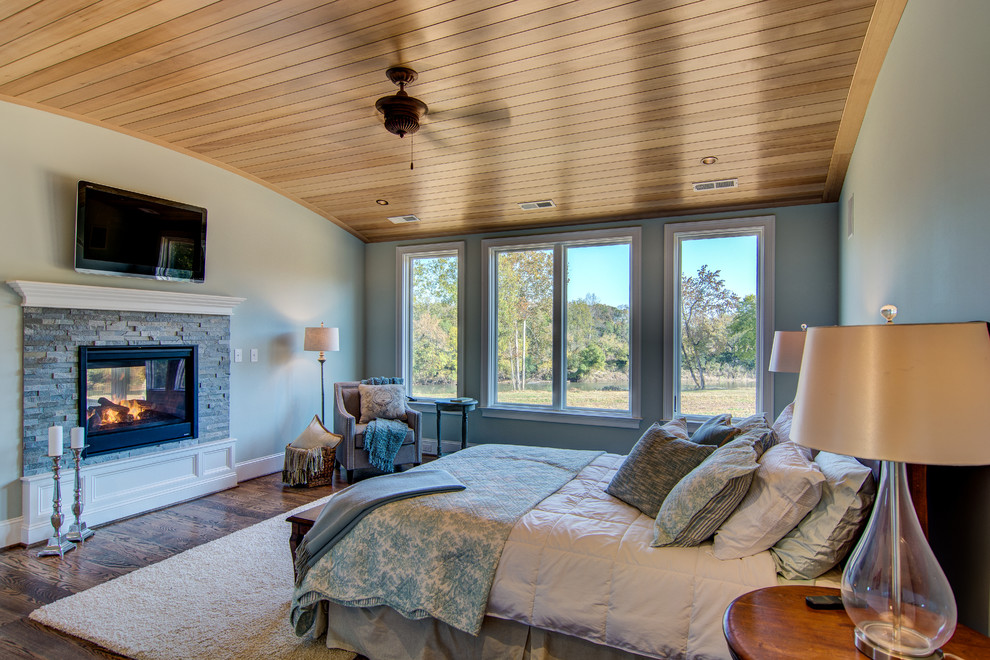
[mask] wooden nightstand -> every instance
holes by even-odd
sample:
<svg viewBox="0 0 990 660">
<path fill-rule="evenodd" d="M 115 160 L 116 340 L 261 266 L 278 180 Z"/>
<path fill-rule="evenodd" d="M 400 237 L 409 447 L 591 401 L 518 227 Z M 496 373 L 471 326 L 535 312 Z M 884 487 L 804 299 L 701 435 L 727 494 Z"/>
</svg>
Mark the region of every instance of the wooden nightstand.
<svg viewBox="0 0 990 660">
<path fill-rule="evenodd" d="M 805 605 L 804 598 L 809 595 L 837 595 L 840 591 L 831 588 L 796 586 L 779 586 L 756 590 L 737 598 L 726 610 L 723 621 L 723 629 L 732 657 L 736 660 L 791 660 L 798 657 L 804 660 L 866 660 L 854 645 L 854 627 L 844 610 L 814 610 Z M 953 637 L 942 649 L 965 660 L 990 659 L 990 639 L 960 624 Z"/>
</svg>

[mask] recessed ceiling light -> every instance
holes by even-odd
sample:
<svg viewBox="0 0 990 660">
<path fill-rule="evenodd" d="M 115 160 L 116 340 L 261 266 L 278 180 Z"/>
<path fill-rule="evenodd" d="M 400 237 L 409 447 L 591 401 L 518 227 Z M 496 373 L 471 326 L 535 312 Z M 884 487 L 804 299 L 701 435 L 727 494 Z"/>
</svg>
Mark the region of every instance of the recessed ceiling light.
<svg viewBox="0 0 990 660">
<path fill-rule="evenodd" d="M 387 200 L 383 199 L 377 199 L 375 203 L 382 206 L 386 206 L 390 203 Z"/>
<path fill-rule="evenodd" d="M 701 163 L 707 165 L 712 165 L 718 162 L 718 158 L 715 156 L 707 156 L 701 159 Z"/>
</svg>

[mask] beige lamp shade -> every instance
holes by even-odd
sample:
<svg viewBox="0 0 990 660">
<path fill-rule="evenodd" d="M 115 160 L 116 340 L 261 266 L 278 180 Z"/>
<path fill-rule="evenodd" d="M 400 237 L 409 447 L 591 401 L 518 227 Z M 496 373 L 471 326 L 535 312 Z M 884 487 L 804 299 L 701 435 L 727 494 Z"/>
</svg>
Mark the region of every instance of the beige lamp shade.
<svg viewBox="0 0 990 660">
<path fill-rule="evenodd" d="M 328 328 L 321 325 L 320 327 L 306 327 L 304 338 L 304 350 L 309 351 L 339 351 L 339 329 L 335 327 Z"/>
<path fill-rule="evenodd" d="M 987 323 L 963 323 L 955 324 L 846 326 L 809 328 L 806 335 L 791 432 L 792 439 L 803 446 L 861 458 L 923 464 L 962 465 L 990 465 L 990 429 L 981 422 L 990 403 L 990 336 Z"/>
<path fill-rule="evenodd" d="M 801 367 L 806 331 L 775 331 L 769 365 L 769 371 L 774 372 L 799 373 Z"/>
</svg>

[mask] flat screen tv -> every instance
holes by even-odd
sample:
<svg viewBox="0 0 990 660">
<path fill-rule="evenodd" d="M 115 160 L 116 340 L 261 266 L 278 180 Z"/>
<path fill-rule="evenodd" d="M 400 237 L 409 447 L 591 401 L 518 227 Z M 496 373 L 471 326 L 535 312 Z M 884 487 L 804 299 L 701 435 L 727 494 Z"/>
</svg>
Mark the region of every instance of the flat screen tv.
<svg viewBox="0 0 990 660">
<path fill-rule="evenodd" d="M 207 213 L 205 208 L 153 197 L 83 181 L 78 184 L 76 227 L 75 271 L 84 272 L 201 283 L 205 281 L 205 252 Z"/>
</svg>

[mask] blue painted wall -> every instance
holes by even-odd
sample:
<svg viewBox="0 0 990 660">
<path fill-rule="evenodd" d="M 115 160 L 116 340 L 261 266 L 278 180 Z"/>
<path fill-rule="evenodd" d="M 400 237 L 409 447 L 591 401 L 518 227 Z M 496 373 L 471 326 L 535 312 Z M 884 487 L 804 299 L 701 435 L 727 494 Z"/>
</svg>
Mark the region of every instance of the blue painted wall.
<svg viewBox="0 0 990 660">
<path fill-rule="evenodd" d="M 986 159 L 990 149 L 990 78 L 986 72 L 990 57 L 990 4 L 984 0 L 947 0 L 940 2 L 911 1 L 904 12 L 877 82 L 852 159 L 840 200 L 841 320 L 843 324 L 878 323 L 880 306 L 888 302 L 899 307 L 898 322 L 946 322 L 990 319 L 990 258 L 990 170 Z M 990 468 L 929 468 L 931 542 L 956 591 L 962 622 L 987 634 L 990 620 Z M 984 420 L 945 419 L 946 434 L 970 433 L 973 442 L 987 442 Z M 848 237 L 851 199 L 852 235 Z"/>
<path fill-rule="evenodd" d="M 686 216 L 622 224 L 642 227 L 642 423 L 639 430 L 586 426 L 556 422 L 536 422 L 488 418 L 475 411 L 470 418 L 472 442 L 503 442 L 544 445 L 626 453 L 646 428 L 661 415 L 663 231 L 664 223 L 727 217 L 723 214 Z M 775 320 L 777 329 L 797 330 L 801 324 L 828 325 L 837 323 L 838 311 L 837 207 L 833 203 L 807 206 L 779 208 L 739 214 L 752 216 L 772 214 L 776 215 Z M 366 367 L 372 376 L 396 373 L 395 354 L 396 330 L 395 307 L 396 286 L 395 247 L 412 243 L 379 243 L 366 246 Z M 483 234 L 443 240 L 465 240 L 466 252 L 465 395 L 479 397 L 481 389 L 482 313 L 482 239 L 495 236 L 518 235 L 524 231 L 513 234 Z M 775 414 L 792 399 L 796 388 L 796 375 L 780 374 L 775 382 Z M 460 437 L 454 416 L 450 416 L 450 431 L 444 425 L 443 436 L 446 441 Z M 434 437 L 435 418 L 432 414 L 424 418 L 428 437 Z M 592 229 L 595 224 L 544 231 Z"/>
</svg>

